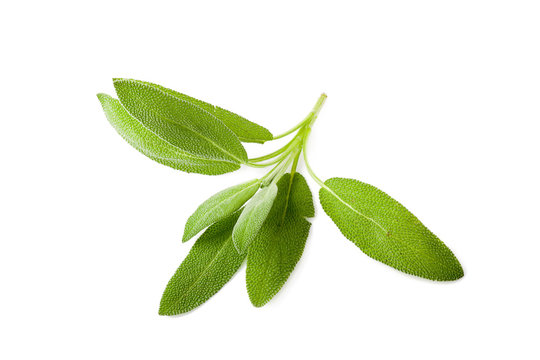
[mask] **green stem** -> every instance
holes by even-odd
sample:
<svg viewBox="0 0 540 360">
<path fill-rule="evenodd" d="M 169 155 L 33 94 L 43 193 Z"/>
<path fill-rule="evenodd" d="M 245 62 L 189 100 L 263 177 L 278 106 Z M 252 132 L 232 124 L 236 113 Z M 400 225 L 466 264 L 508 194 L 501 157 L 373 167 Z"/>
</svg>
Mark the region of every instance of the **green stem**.
<svg viewBox="0 0 540 360">
<path fill-rule="evenodd" d="M 326 188 L 326 186 L 322 180 L 315 174 L 310 165 L 307 156 L 307 140 L 309 136 L 311 130 L 308 126 L 306 129 L 305 135 L 303 139 L 302 149 L 304 160 L 305 165 L 307 170 L 309 174 L 317 184 L 319 184 L 321 187 Z"/>
<path fill-rule="evenodd" d="M 311 132 L 311 127 L 317 118 L 326 100 L 327 96 L 324 92 L 319 98 L 313 109 L 311 113 L 312 114 L 311 121 L 305 125 L 302 136 L 302 151 L 306 168 L 309 174 L 317 184 L 324 188 L 327 188 L 323 181 L 315 174 L 310 165 L 307 156 L 307 143 L 309 136 Z"/>
<path fill-rule="evenodd" d="M 275 136 L 274 136 L 272 140 L 274 140 L 282 138 L 292 133 L 297 130 L 303 126 L 308 122 L 311 120 L 312 113 L 311 113 L 299 123 L 292 128 L 285 132 L 279 135 Z"/>
<path fill-rule="evenodd" d="M 281 155 L 270 161 L 265 163 L 261 163 L 253 164 L 251 165 L 255 165 L 257 167 L 266 167 L 282 161 L 294 148 L 290 148 L 292 149 L 289 149 L 285 152 L 281 154 Z"/>
<path fill-rule="evenodd" d="M 274 183 L 278 181 L 285 172 L 288 167 L 291 163 L 293 159 L 293 157 L 289 154 L 285 160 L 283 160 L 279 163 L 268 173 L 261 179 L 261 182 L 262 186 L 267 186 L 271 183 Z"/>
<path fill-rule="evenodd" d="M 252 163 L 248 161 L 248 163 L 246 163 L 247 166 L 255 168 L 263 168 L 268 166 L 272 164 L 274 162 L 263 164 Z"/>
<path fill-rule="evenodd" d="M 295 137 L 288 143 L 279 149 L 269 154 L 247 160 L 249 161 L 245 164 L 251 167 L 260 168 L 268 166 L 274 164 L 276 161 L 271 162 L 263 164 L 256 164 L 259 162 L 266 160 L 272 159 L 278 156 L 296 146 L 299 138 L 302 138 L 299 142 L 303 142 L 303 136 L 302 131 L 299 131 Z M 326 94 L 322 93 L 311 112 L 306 116 L 307 117 L 294 127 L 286 132 L 273 138 L 273 140 L 281 138 L 288 135 L 293 132 L 299 129 L 310 128 L 316 119 L 327 97 Z"/>
<path fill-rule="evenodd" d="M 262 161 L 271 159 L 283 153 L 288 150 L 294 145 L 297 145 L 294 143 L 298 142 L 297 137 L 295 137 L 281 148 L 269 154 L 260 157 L 249 159 L 247 165 L 254 165 L 254 163 L 260 162 Z"/>
<path fill-rule="evenodd" d="M 291 177 L 295 174 L 297 167 L 297 166 L 301 152 L 302 152 L 302 148 L 299 148 L 297 151 L 295 157 L 294 155 L 294 160 L 292 165 L 291 168 Z"/>
<path fill-rule="evenodd" d="M 279 155 L 285 151 L 286 151 L 291 142 L 290 142 L 286 144 L 286 145 L 271 153 L 266 155 L 254 158 L 248 159 L 248 162 L 251 163 L 255 163 L 266 160 L 271 159 Z"/>
<path fill-rule="evenodd" d="M 311 126 L 317 117 L 327 97 L 327 96 L 324 92 L 319 98 L 312 111 L 299 123 L 289 130 L 279 135 L 274 136 L 272 140 L 276 140 L 284 137 L 290 134 L 299 129 L 305 125 Z"/>
<path fill-rule="evenodd" d="M 284 174 L 288 171 L 287 170 L 293 161 L 294 156 L 289 156 L 285 161 L 281 163 L 282 165 L 282 167 L 277 171 L 272 180 L 272 183 L 274 183 L 278 181 L 282 176 Z"/>
<path fill-rule="evenodd" d="M 300 155 L 302 151 L 302 147 L 301 147 L 296 150 L 296 151 L 290 173 L 289 185 L 288 186 L 287 192 L 284 209 L 283 210 L 281 219 L 280 223 L 281 225 L 284 221 L 287 213 L 289 200 L 291 191 L 298 162 L 299 158 Z"/>
<path fill-rule="evenodd" d="M 314 107 L 311 113 L 312 117 L 311 116 L 311 120 L 307 125 L 308 128 L 312 128 L 311 127 L 317 118 L 327 98 L 327 96 L 325 93 L 321 94 Z"/>
<path fill-rule="evenodd" d="M 279 163 L 266 174 L 261 178 L 261 184 L 262 186 L 266 186 L 272 179 L 275 173 L 279 167 L 280 167 L 281 163 Z M 271 180 L 268 180 L 269 179 Z"/>
<path fill-rule="evenodd" d="M 286 171 L 292 161 L 291 174 L 291 182 L 290 187 L 292 183 L 292 177 L 296 171 L 297 165 L 302 152 L 304 156 L 304 161 L 309 174 L 322 188 L 327 188 L 323 181 L 315 175 L 311 167 L 307 158 L 307 141 L 311 131 L 311 127 L 317 118 L 320 111 L 327 97 L 324 92 L 319 98 L 313 109 L 307 117 L 299 124 L 287 132 L 278 137 L 285 136 L 297 130 L 299 130 L 293 139 L 283 147 L 269 154 L 257 158 L 249 159 L 248 165 L 254 167 L 264 167 L 276 164 L 261 180 L 262 186 L 266 186 L 277 181 Z M 260 164 L 257 162 L 274 159 L 268 162 Z"/>
</svg>

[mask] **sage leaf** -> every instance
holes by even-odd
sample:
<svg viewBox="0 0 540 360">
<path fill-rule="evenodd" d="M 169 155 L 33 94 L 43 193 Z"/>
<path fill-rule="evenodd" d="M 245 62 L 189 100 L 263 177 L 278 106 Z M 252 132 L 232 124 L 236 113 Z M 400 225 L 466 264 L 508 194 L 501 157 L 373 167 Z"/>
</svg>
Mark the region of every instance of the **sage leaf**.
<svg viewBox="0 0 540 360">
<path fill-rule="evenodd" d="M 232 112 L 189 96 L 156 84 L 145 82 L 144 83 L 152 85 L 178 98 L 189 102 L 205 110 L 220 120 L 232 131 L 238 136 L 239 140 L 243 142 L 262 143 L 273 139 L 273 136 L 269 130 L 238 115 Z"/>
<path fill-rule="evenodd" d="M 233 276 L 241 266 L 246 256 L 237 253 L 232 241 L 232 229 L 239 216 L 239 211 L 227 218 L 209 227 L 196 242 L 167 285 L 162 297 L 159 309 L 159 315 L 175 315 L 187 312 L 194 309 L 204 303 L 222 288 Z"/>
<path fill-rule="evenodd" d="M 278 192 L 271 211 L 258 234 L 249 246 L 246 273 L 246 284 L 250 300 L 254 306 L 259 307 L 263 306 L 274 296 L 278 293 L 289 277 L 302 255 L 311 225 L 305 218 L 314 216 L 312 194 L 303 176 L 296 172 L 292 177 L 288 174 L 284 175 L 278 182 Z"/>
<path fill-rule="evenodd" d="M 247 153 L 236 135 L 216 117 L 208 112 L 186 101 L 173 96 L 153 85 L 136 80 L 122 79 L 114 79 L 114 85 L 120 101 L 130 114 L 136 118 L 147 128 L 166 141 L 186 152 L 201 158 L 226 161 L 238 164 L 247 162 Z"/>
<path fill-rule="evenodd" d="M 230 215 L 243 206 L 245 202 L 251 198 L 256 192 L 260 185 L 260 180 L 256 179 L 234 186 L 230 187 L 214 195 L 200 205 L 187 221 L 183 236 L 183 242 L 185 242 L 210 225 Z"/>
<path fill-rule="evenodd" d="M 245 253 L 250 243 L 259 231 L 270 211 L 275 198 L 277 194 L 278 188 L 275 183 L 272 183 L 268 186 L 263 188 L 253 196 L 244 208 L 233 230 L 233 242 L 238 252 L 242 254 Z"/>
<path fill-rule="evenodd" d="M 324 210 L 345 236 L 369 256 L 377 260 L 406 273 L 429 279 L 441 281 L 449 281 L 458 279 L 463 276 L 463 269 L 451 250 L 441 241 L 401 204 L 377 188 L 354 179 L 338 178 L 331 178 L 325 182 L 319 193 L 320 201 Z"/>
<path fill-rule="evenodd" d="M 97 96 L 104 110 L 106 117 L 110 123 L 121 136 L 131 145 L 141 153 L 161 164 L 186 172 L 210 175 L 216 175 L 234 171 L 240 168 L 239 164 L 228 161 L 206 159 L 195 156 L 180 149 L 157 135 L 146 127 L 138 120 L 128 113 L 119 101 L 106 94 L 98 94 Z"/>
</svg>

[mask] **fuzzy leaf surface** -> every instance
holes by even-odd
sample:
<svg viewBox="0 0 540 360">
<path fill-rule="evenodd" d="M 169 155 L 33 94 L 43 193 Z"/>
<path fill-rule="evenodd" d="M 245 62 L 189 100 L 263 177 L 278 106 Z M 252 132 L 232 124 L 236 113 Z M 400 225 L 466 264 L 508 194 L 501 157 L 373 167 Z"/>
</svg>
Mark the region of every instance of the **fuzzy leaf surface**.
<svg viewBox="0 0 540 360">
<path fill-rule="evenodd" d="M 247 159 L 247 154 L 238 137 L 222 122 L 213 115 L 197 106 L 171 95 L 154 85 L 135 80 L 125 79 L 114 79 L 114 85 L 120 101 L 130 114 L 136 118 L 147 128 L 163 139 L 186 152 L 205 159 L 228 161 L 236 164 L 245 163 Z"/>
<path fill-rule="evenodd" d="M 264 305 L 274 296 L 278 293 L 289 277 L 302 255 L 311 225 L 305 218 L 314 216 L 314 211 L 312 195 L 304 177 L 300 173 L 295 173 L 291 180 L 291 174 L 284 175 L 278 182 L 278 192 L 271 211 L 258 234 L 249 246 L 246 274 L 246 284 L 250 300 L 254 306 L 260 307 Z"/>
<path fill-rule="evenodd" d="M 263 188 L 256 193 L 246 205 L 235 226 L 233 232 L 233 241 L 235 246 L 239 253 L 244 253 L 246 252 L 250 242 L 254 239 L 262 226 L 272 207 L 273 203 L 278 191 L 278 187 L 274 182 L 268 186 Z"/>
<path fill-rule="evenodd" d="M 228 188 L 214 195 L 201 204 L 191 216 L 186 223 L 183 238 L 183 242 L 185 242 L 210 225 L 230 215 L 236 211 L 257 192 L 261 182 L 257 179 L 250 181 L 234 186 Z"/>
<path fill-rule="evenodd" d="M 326 188 L 321 188 L 319 195 L 323 209 L 327 213 L 343 234 L 347 238 L 359 247 L 364 253 L 373 258 L 406 273 L 438 281 L 449 281 L 458 279 L 463 276 L 462 267 L 450 249 L 441 241 L 401 204 L 382 191 L 370 185 L 353 179 L 341 178 L 332 178 L 325 181 Z"/>
<path fill-rule="evenodd" d="M 263 143 L 273 139 L 273 136 L 269 130 L 234 113 L 219 107 L 178 92 L 159 85 L 145 82 L 146 83 L 155 86 L 168 93 L 178 98 L 189 102 L 205 110 L 220 120 L 230 129 L 235 133 L 242 142 Z"/>
<path fill-rule="evenodd" d="M 241 266 L 246 256 L 238 254 L 232 242 L 232 229 L 239 216 L 239 211 L 225 219 L 209 227 L 195 243 L 191 250 L 167 285 L 161 300 L 159 311 L 159 315 L 175 315 L 187 312 L 194 309 L 204 303 L 222 288 L 233 276 Z"/>
<path fill-rule="evenodd" d="M 220 160 L 213 160 L 200 158 L 184 151 L 163 139 L 147 128 L 138 120 L 128 113 L 119 101 L 106 94 L 98 94 L 97 96 L 102 106 L 108 120 L 118 133 L 131 145 L 140 152 L 155 161 L 164 165 L 186 172 L 210 175 L 216 175 L 231 172 L 240 168 L 239 164 L 228 161 Z"/>
</svg>

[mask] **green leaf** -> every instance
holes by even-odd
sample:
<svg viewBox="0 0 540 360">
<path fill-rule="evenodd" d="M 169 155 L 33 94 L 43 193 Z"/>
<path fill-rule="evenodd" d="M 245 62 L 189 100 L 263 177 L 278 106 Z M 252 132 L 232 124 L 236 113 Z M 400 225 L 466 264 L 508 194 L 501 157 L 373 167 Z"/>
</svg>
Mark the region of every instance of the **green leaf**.
<svg viewBox="0 0 540 360">
<path fill-rule="evenodd" d="M 278 193 L 271 211 L 257 236 L 249 246 L 246 275 L 247 290 L 252 304 L 258 307 L 265 305 L 274 295 L 278 293 L 289 277 L 302 255 L 311 225 L 305 218 L 314 216 L 314 212 L 312 196 L 309 188 L 303 176 L 296 172 L 291 180 L 290 174 L 284 175 L 278 182 Z"/>
<path fill-rule="evenodd" d="M 98 94 L 97 96 L 102 106 L 108 120 L 118 133 L 131 145 L 140 152 L 159 163 L 182 171 L 198 173 L 209 175 L 216 175 L 234 171 L 240 168 L 239 164 L 228 161 L 206 159 L 195 156 L 180 149 L 157 135 L 151 131 L 135 118 L 129 114 L 119 101 L 105 94 Z"/>
<path fill-rule="evenodd" d="M 201 158 L 226 161 L 238 164 L 247 162 L 247 155 L 245 150 L 238 138 L 232 131 L 213 115 L 202 109 L 186 101 L 173 96 L 153 85 L 134 80 L 122 79 L 114 79 L 114 85 L 120 101 L 130 114 L 136 118 L 147 128 L 166 141 L 186 152 Z"/>
<path fill-rule="evenodd" d="M 265 142 L 273 139 L 273 137 L 269 130 L 236 114 L 224 109 L 175 91 L 156 84 L 145 82 L 144 83 L 152 85 L 178 98 L 189 102 L 205 110 L 219 119 L 230 129 L 235 133 L 242 142 L 264 143 Z"/>
<path fill-rule="evenodd" d="M 260 185 L 260 180 L 256 179 L 226 189 L 216 194 L 211 197 L 198 207 L 188 220 L 185 226 L 183 238 L 183 242 L 185 242 L 210 225 L 228 216 L 237 210 L 256 193 Z"/>
<path fill-rule="evenodd" d="M 246 256 L 238 254 L 232 242 L 232 230 L 240 212 L 238 212 L 209 227 L 196 242 L 180 266 L 167 285 L 162 297 L 159 310 L 159 315 L 176 315 L 190 311 L 204 303 L 222 288 L 228 282 L 241 266 Z"/>
<path fill-rule="evenodd" d="M 278 189 L 276 183 L 272 183 L 268 186 L 263 188 L 253 196 L 251 200 L 247 203 L 234 228 L 233 233 L 233 241 L 236 248 L 240 254 L 245 253 L 250 243 L 259 231 L 269 213 L 277 193 Z"/>
<path fill-rule="evenodd" d="M 406 273 L 438 281 L 449 281 L 458 279 L 463 276 L 462 267 L 450 249 L 442 242 L 411 213 L 402 205 L 382 191 L 372 186 L 353 179 L 339 178 L 331 178 L 325 182 L 319 193 L 321 203 L 324 210 L 330 217 L 345 236 L 360 248 L 364 253 L 373 258 Z"/>
</svg>

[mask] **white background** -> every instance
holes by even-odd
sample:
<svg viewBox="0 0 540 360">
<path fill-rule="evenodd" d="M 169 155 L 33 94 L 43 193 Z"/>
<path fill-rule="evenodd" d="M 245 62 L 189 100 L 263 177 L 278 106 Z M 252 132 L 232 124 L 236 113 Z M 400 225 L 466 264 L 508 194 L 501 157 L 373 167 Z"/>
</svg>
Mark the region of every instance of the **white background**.
<svg viewBox="0 0 540 360">
<path fill-rule="evenodd" d="M 539 166 L 540 74 L 540 6 L 538 1 L 277 1 L 267 2 L 205 1 L 137 2 L 20 1 L 2 4 L 0 11 L 1 48 L 0 327 L 1 359 L 289 359 L 293 358 L 438 359 L 509 358 L 538 359 L 540 216 Z M 465 278 L 453 283 L 435 283 L 403 274 L 372 260 L 342 236 L 318 205 L 305 253 L 285 287 L 266 307 L 257 310 L 250 304 L 245 288 L 245 267 L 218 294 L 200 308 L 184 316 L 169 318 L 156 314 L 162 290 L 191 245 L 180 242 L 184 222 L 201 201 L 224 187 L 264 174 L 250 168 L 219 177 L 186 174 L 152 162 L 126 144 L 107 123 L 95 93 L 113 93 L 111 77 L 129 77 L 155 82 L 229 109 L 280 133 L 305 117 L 323 90 L 329 98 L 314 128 L 308 149 L 313 168 L 324 179 L 335 176 L 356 178 L 375 185 L 402 202 L 453 250 L 465 268 Z M 269 152 L 280 144 L 247 146 L 251 157 Z M 315 196 L 319 189 L 311 182 Z"/>
</svg>

